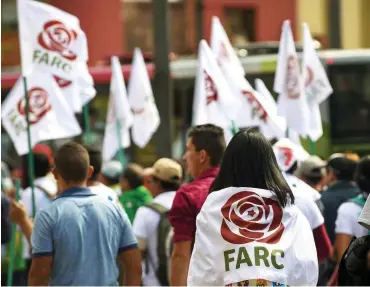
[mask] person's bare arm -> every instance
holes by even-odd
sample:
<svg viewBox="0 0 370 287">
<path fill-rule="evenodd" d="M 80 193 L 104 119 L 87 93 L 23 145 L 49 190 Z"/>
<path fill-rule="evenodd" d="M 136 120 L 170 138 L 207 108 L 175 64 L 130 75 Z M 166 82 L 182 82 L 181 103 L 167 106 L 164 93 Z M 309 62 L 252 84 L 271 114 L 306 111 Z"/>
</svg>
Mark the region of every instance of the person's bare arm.
<svg viewBox="0 0 370 287">
<path fill-rule="evenodd" d="M 352 235 L 344 234 L 336 234 L 335 248 L 336 258 L 337 263 L 339 263 L 342 257 L 349 245 L 353 237 Z"/>
<path fill-rule="evenodd" d="M 51 256 L 44 256 L 40 257 L 36 257 L 32 259 L 32 262 L 30 270 L 28 277 L 28 286 L 48 286 L 52 268 L 52 261 L 53 257 Z"/>
<path fill-rule="evenodd" d="M 13 200 L 11 203 L 10 213 L 10 217 L 13 222 L 19 226 L 21 231 L 25 236 L 29 244 L 31 244 L 31 236 L 33 228 L 33 224 L 32 220 L 28 217 L 27 212 L 24 206 L 21 202 L 18 202 Z"/>
<path fill-rule="evenodd" d="M 135 248 L 120 252 L 117 258 L 119 269 L 119 284 L 122 286 L 140 286 L 141 284 L 142 269 L 141 260 L 141 253 L 139 248 Z"/>
<path fill-rule="evenodd" d="M 176 243 L 175 242 L 171 260 L 170 283 L 171 286 L 187 286 L 187 279 L 189 266 L 191 255 L 191 241 L 181 241 Z"/>
</svg>

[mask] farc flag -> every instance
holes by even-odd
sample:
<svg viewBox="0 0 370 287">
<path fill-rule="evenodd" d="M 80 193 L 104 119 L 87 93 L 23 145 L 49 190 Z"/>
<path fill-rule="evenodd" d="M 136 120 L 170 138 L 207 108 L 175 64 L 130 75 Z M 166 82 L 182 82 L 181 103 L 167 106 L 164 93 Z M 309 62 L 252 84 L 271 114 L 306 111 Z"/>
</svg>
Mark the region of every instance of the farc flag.
<svg viewBox="0 0 370 287">
<path fill-rule="evenodd" d="M 240 102 L 240 107 L 237 116 L 235 120 L 237 125 L 241 127 L 260 126 L 264 120 L 261 117 L 260 112 L 256 112 L 256 102 L 254 98 L 255 91 L 250 84 L 244 77 L 244 69 L 232 46 L 222 25 L 218 17 L 213 16 L 212 21 L 211 46 L 212 51 L 214 54 L 229 87 L 232 92 L 228 97 L 236 97 Z"/>
<path fill-rule="evenodd" d="M 316 286 L 318 279 L 318 263 L 315 243 L 309 223 L 305 217 L 293 203 L 283 207 L 279 204 L 277 198 L 272 191 L 246 187 L 230 187 L 212 193 L 208 196 L 196 220 L 197 228 L 194 246 L 189 267 L 187 286 L 267 286 L 267 280 L 274 286 Z M 260 283 L 250 283 L 257 279 Z"/>
<path fill-rule="evenodd" d="M 77 112 L 81 111 L 81 106 L 84 100 L 79 99 L 81 93 L 95 96 L 92 79 L 88 72 L 87 64 L 88 56 L 87 41 L 85 33 L 81 30 L 78 18 L 72 15 L 54 7 L 37 1 L 27 0 L 17 0 L 18 19 L 21 56 L 22 74 L 27 77 L 34 71 L 41 71 L 52 75 L 60 87 L 62 92 L 71 108 Z"/>
<path fill-rule="evenodd" d="M 128 96 L 134 119 L 132 129 L 132 139 L 135 144 L 141 148 L 144 148 L 148 143 L 156 131 L 160 124 L 160 116 L 155 101 L 148 73 L 141 50 L 136 48 L 134 52 L 134 55 L 131 74 L 128 86 Z"/>
<path fill-rule="evenodd" d="M 113 158 L 121 148 L 128 148 L 130 145 L 130 133 L 129 128 L 132 126 L 133 118 L 129 104 L 124 80 L 120 63 L 118 58 L 115 56 L 111 58 L 111 64 L 112 74 L 110 86 L 110 93 L 104 138 L 102 155 L 105 162 Z"/>
<path fill-rule="evenodd" d="M 28 82 L 29 116 L 30 121 L 31 143 L 32 147 L 40 141 L 73 137 L 82 133 L 78 122 L 75 117 L 73 112 L 68 105 L 54 79 L 50 74 L 37 71 L 33 71 L 27 78 Z M 29 152 L 27 137 L 27 131 L 26 110 L 24 92 L 24 88 L 21 77 L 15 85 L 7 97 L 2 106 L 2 122 L 4 127 L 11 138 L 18 154 L 23 155 Z"/>
<path fill-rule="evenodd" d="M 333 91 L 327 76 L 318 56 L 315 49 L 308 25 L 304 23 L 302 26 L 303 30 L 303 39 L 304 43 L 303 50 L 303 68 L 302 73 L 305 85 L 305 89 L 304 89 L 309 109 L 309 119 L 308 135 L 312 141 L 317 141 L 323 134 L 322 124 L 319 104 L 328 98 Z"/>
<path fill-rule="evenodd" d="M 282 34 L 281 34 L 279 50 L 277 67 L 275 75 L 274 87 L 274 91 L 279 94 L 278 103 L 278 115 L 285 117 L 287 121 L 288 128 L 293 130 L 303 137 L 307 136 L 309 121 L 309 114 L 307 101 L 304 92 L 304 86 L 301 76 L 299 64 L 289 20 L 285 20 L 282 27 Z"/>
<path fill-rule="evenodd" d="M 201 40 L 199 45 L 197 73 L 196 77 L 193 106 L 193 113 L 192 124 L 195 125 L 208 124 L 206 123 L 214 124 L 223 128 L 225 132 L 226 141 L 229 141 L 232 136 L 231 131 L 232 125 L 232 121 L 236 119 L 237 114 L 240 108 L 240 101 L 235 97 L 233 95 L 216 61 L 216 59 L 210 48 L 205 40 Z"/>
</svg>

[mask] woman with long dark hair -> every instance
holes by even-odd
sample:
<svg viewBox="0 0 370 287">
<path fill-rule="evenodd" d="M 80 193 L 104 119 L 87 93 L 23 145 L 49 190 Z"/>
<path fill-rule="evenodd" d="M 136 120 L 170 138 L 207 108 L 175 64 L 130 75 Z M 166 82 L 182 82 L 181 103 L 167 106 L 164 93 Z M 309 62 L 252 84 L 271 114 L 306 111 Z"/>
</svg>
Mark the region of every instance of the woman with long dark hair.
<svg viewBox="0 0 370 287">
<path fill-rule="evenodd" d="M 188 285 L 225 285 L 229 286 L 236 285 L 241 286 L 245 285 L 264 286 L 281 284 L 294 285 L 316 285 L 318 276 L 318 266 L 315 245 L 311 229 L 307 220 L 294 204 L 294 196 L 278 167 L 274 153 L 270 144 L 260 133 L 248 129 L 238 132 L 233 138 L 226 149 L 219 173 L 210 189 L 210 193 L 197 218 L 197 226 L 196 237 L 188 274 Z"/>
</svg>

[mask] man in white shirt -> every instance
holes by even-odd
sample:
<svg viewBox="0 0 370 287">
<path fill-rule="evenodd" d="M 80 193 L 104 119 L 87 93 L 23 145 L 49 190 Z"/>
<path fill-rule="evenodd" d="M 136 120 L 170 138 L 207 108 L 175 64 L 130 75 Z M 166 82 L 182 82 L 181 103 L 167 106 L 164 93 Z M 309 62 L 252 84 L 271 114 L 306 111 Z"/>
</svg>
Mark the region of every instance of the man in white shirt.
<svg viewBox="0 0 370 287">
<path fill-rule="evenodd" d="M 91 192 L 97 195 L 105 198 L 111 201 L 118 202 L 118 196 L 116 192 L 111 188 L 107 186 L 99 181 L 99 176 L 101 172 L 102 166 L 102 154 L 100 150 L 92 146 L 87 146 L 86 144 L 85 148 L 88 152 L 90 161 L 90 165 L 92 166 L 94 170 L 91 176 L 88 180 L 87 185 L 90 188 Z"/>
<path fill-rule="evenodd" d="M 143 277 L 143 285 L 148 286 L 158 286 L 169 285 L 158 278 L 159 266 L 160 265 L 158 253 L 159 248 L 157 244 L 162 244 L 165 242 L 158 242 L 158 230 L 162 212 L 156 211 L 155 205 L 163 208 L 163 210 L 170 210 L 175 196 L 176 190 L 180 187 L 183 176 L 182 167 L 176 161 L 166 158 L 161 158 L 153 165 L 152 174 L 152 179 L 149 184 L 150 190 L 154 197 L 153 202 L 149 205 L 145 205 L 139 208 L 135 217 L 133 224 L 133 231 L 138 240 L 140 250 L 145 254 L 144 260 Z"/>
<path fill-rule="evenodd" d="M 35 208 L 35 212 L 37 212 L 49 206 L 49 205 L 55 196 L 57 191 L 56 181 L 48 175 L 51 169 L 50 162 L 48 156 L 44 153 L 38 152 L 34 152 L 34 169 L 35 175 L 34 186 Z M 21 194 L 21 201 L 24 205 L 26 210 L 29 217 L 33 217 L 32 191 L 31 187 L 27 187 Z M 23 236 L 23 255 L 29 269 L 31 261 L 30 247 L 26 238 Z"/>
</svg>

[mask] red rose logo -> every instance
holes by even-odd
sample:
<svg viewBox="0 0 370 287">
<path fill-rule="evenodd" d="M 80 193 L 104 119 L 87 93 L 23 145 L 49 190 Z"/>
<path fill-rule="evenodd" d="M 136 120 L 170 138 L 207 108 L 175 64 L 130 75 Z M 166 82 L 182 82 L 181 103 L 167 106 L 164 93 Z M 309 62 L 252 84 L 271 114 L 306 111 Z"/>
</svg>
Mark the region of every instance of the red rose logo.
<svg viewBox="0 0 370 287">
<path fill-rule="evenodd" d="M 307 67 L 306 70 L 307 70 L 307 74 L 306 78 L 307 76 L 305 83 L 305 87 L 307 87 L 312 83 L 313 79 L 314 76 L 313 71 L 311 67 Z"/>
<path fill-rule="evenodd" d="M 48 102 L 48 96 L 47 92 L 43 89 L 38 87 L 35 87 L 30 90 L 29 90 L 27 94 L 29 101 L 29 116 L 30 124 L 35 124 L 41 120 L 45 115 L 45 114 L 51 110 L 51 106 Z M 23 97 L 18 103 L 18 110 L 21 115 L 25 116 L 26 114 L 26 109 L 25 100 Z"/>
<path fill-rule="evenodd" d="M 57 83 L 59 87 L 64 88 L 70 86 L 72 83 L 72 81 L 63 79 L 63 78 L 58 77 L 60 76 L 53 75 L 53 76 Z"/>
<path fill-rule="evenodd" d="M 221 210 L 223 217 L 221 228 L 221 234 L 223 239 L 233 244 L 243 244 L 253 242 L 255 241 L 270 244 L 278 243 L 284 230 L 284 226 L 281 221 L 282 221 L 283 212 L 278 202 L 269 198 L 264 198 L 253 192 L 249 191 L 242 191 L 230 197 Z"/>
<path fill-rule="evenodd" d="M 257 99 L 253 93 L 248 91 L 242 91 L 242 94 L 247 97 L 248 102 L 251 104 L 253 117 L 256 116 L 261 120 L 265 122 L 267 119 L 268 115 L 266 111 L 262 105 Z"/>
<path fill-rule="evenodd" d="M 278 159 L 281 160 L 284 165 L 284 166 L 289 167 L 291 166 L 293 159 L 294 161 L 294 157 L 293 150 L 291 148 L 287 147 L 278 147 L 280 154 L 279 152 L 281 158 Z"/>
<path fill-rule="evenodd" d="M 56 20 L 52 20 L 44 24 L 44 31 L 40 32 L 38 39 L 39 44 L 45 49 L 50 51 L 57 52 L 63 57 L 71 61 L 76 60 L 77 56 L 74 52 L 69 49 L 70 43 L 77 38 L 77 33 L 73 30 L 68 28 L 61 22 Z"/>
<path fill-rule="evenodd" d="M 213 101 L 217 101 L 218 95 L 218 93 L 215 85 L 213 80 L 208 74 L 205 70 L 204 72 L 205 82 L 206 95 L 207 101 L 207 105 L 213 102 Z"/>
<path fill-rule="evenodd" d="M 291 55 L 288 57 L 287 66 L 287 77 L 286 82 L 287 96 L 292 99 L 296 99 L 300 97 L 299 77 L 300 75 L 298 62 L 297 57 Z"/>
</svg>

